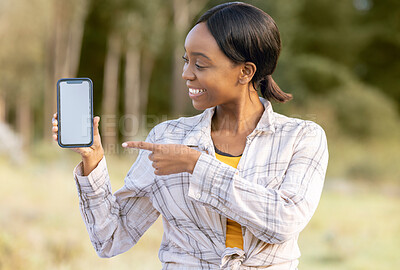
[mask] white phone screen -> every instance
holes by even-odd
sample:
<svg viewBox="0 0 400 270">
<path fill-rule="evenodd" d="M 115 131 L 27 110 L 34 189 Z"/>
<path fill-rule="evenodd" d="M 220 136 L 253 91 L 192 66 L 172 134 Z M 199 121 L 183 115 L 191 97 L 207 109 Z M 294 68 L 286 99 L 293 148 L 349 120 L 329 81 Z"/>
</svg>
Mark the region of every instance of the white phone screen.
<svg viewBox="0 0 400 270">
<path fill-rule="evenodd" d="M 60 141 L 62 145 L 89 145 L 92 141 L 92 124 L 91 99 L 91 87 L 88 80 L 74 80 L 72 81 L 61 81 L 59 87 L 59 106 L 60 114 L 59 118 L 60 124 Z"/>
</svg>

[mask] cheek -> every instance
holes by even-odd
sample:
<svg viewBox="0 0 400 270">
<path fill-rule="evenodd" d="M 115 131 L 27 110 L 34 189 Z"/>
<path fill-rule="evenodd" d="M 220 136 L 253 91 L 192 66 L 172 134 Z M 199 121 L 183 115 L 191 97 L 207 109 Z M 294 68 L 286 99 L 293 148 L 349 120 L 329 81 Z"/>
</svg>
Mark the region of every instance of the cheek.
<svg viewBox="0 0 400 270">
<path fill-rule="evenodd" d="M 232 68 L 222 68 L 218 69 L 212 69 L 198 73 L 197 78 L 203 88 L 207 89 L 208 93 L 207 94 L 207 100 L 211 102 L 212 101 L 216 101 L 221 99 L 223 100 L 233 98 L 235 95 L 235 90 L 237 86 L 237 70 Z"/>
<path fill-rule="evenodd" d="M 204 74 L 204 76 L 200 76 L 198 77 L 201 82 L 202 87 L 206 88 L 208 91 L 213 92 L 210 94 L 217 94 L 225 89 L 229 86 L 229 82 L 232 79 L 228 79 L 224 73 L 212 72 L 208 72 L 208 74 Z"/>
</svg>

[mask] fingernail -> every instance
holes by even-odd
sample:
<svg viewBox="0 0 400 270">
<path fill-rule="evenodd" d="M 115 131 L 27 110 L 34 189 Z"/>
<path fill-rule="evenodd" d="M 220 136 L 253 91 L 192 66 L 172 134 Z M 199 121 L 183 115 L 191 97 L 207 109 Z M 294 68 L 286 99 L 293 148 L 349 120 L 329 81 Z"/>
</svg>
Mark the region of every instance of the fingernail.
<svg viewBox="0 0 400 270">
<path fill-rule="evenodd" d="M 122 147 L 127 147 L 128 145 L 125 141 L 123 144 L 122 142 Z"/>
</svg>

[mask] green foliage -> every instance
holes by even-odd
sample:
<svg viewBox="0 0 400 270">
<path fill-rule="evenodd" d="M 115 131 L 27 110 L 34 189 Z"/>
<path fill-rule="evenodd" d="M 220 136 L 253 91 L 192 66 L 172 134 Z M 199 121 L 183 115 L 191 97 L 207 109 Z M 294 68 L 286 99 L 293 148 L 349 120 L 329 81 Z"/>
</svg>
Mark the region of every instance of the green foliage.
<svg viewBox="0 0 400 270">
<path fill-rule="evenodd" d="M 374 89 L 363 84 L 351 84 L 338 88 L 327 96 L 335 108 L 337 113 L 337 122 L 341 130 L 350 136 L 356 139 L 375 138 L 384 139 L 397 137 L 398 139 L 400 122 L 395 108 L 395 104 L 382 94 Z"/>
<path fill-rule="evenodd" d="M 293 93 L 295 98 L 303 102 L 326 95 L 339 86 L 347 84 L 352 78 L 346 67 L 336 62 L 324 57 L 314 54 L 303 54 L 297 55 L 289 54 L 282 58 L 277 69 L 277 75 L 278 81 L 282 81 L 283 88 Z"/>
<path fill-rule="evenodd" d="M 296 24 L 291 25 L 293 36 L 291 38 L 290 49 L 295 55 L 304 54 L 315 54 L 334 61 L 347 67 L 350 73 L 358 77 L 361 81 L 377 88 L 388 96 L 395 99 L 398 112 L 400 111 L 400 83 L 397 78 L 400 73 L 400 63 L 392 59 L 399 59 L 400 49 L 400 37 L 398 16 L 400 8 L 399 1 L 380 1 L 365 0 L 355 1 L 338 0 L 333 3 L 327 0 L 318 1 L 306 0 L 301 0 L 296 13 Z"/>
<path fill-rule="evenodd" d="M 398 181 L 400 173 L 396 166 L 389 165 L 400 161 L 396 151 L 400 146 L 398 139 L 400 135 L 400 120 L 396 110 L 396 103 L 377 89 L 361 81 L 344 65 L 330 59 L 316 55 L 306 54 L 297 56 L 286 56 L 281 59 L 279 72 L 276 77 L 283 90 L 294 93 L 294 100 L 286 104 L 274 104 L 275 110 L 290 116 L 314 121 L 322 125 L 327 134 L 330 153 L 330 159 L 328 171 L 328 178 L 345 177 L 351 179 L 386 182 L 391 181 Z"/>
<path fill-rule="evenodd" d="M 313 55 L 302 55 L 294 59 L 295 70 L 296 69 L 299 80 L 302 80 L 305 88 L 306 87 L 311 95 L 317 94 L 318 95 L 325 94 L 329 93 L 333 89 L 344 83 L 347 78 L 346 73 L 340 71 L 341 67 L 336 63 L 325 58 L 320 57 Z"/>
<path fill-rule="evenodd" d="M 368 43 L 360 50 L 359 55 L 360 59 L 356 70 L 357 74 L 362 80 L 371 85 L 381 88 L 386 95 L 393 98 L 395 100 L 400 112 L 400 82 L 398 79 L 398 74 L 400 74 L 400 62 L 394 59 L 400 59 L 400 35 L 396 34 L 397 38 L 394 38 L 392 33 L 384 33 L 381 32 L 374 35 Z"/>
</svg>

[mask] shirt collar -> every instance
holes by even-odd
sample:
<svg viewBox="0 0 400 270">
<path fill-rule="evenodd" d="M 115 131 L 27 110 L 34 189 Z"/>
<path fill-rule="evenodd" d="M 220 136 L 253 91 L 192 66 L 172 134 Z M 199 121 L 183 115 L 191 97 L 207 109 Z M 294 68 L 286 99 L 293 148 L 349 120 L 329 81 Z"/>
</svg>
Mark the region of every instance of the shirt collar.
<svg viewBox="0 0 400 270">
<path fill-rule="evenodd" d="M 192 129 L 188 131 L 183 141 L 183 145 L 194 146 L 201 146 L 208 147 L 212 146 L 211 131 L 211 121 L 215 111 L 216 107 L 207 108 L 203 113 L 202 112 L 199 116 L 192 124 Z M 275 122 L 274 114 L 271 103 L 263 97 L 259 97 L 260 100 L 264 107 L 264 111 L 256 127 L 253 131 L 249 136 L 254 136 L 255 133 L 264 132 L 271 133 L 275 133 L 274 120 Z"/>
</svg>

